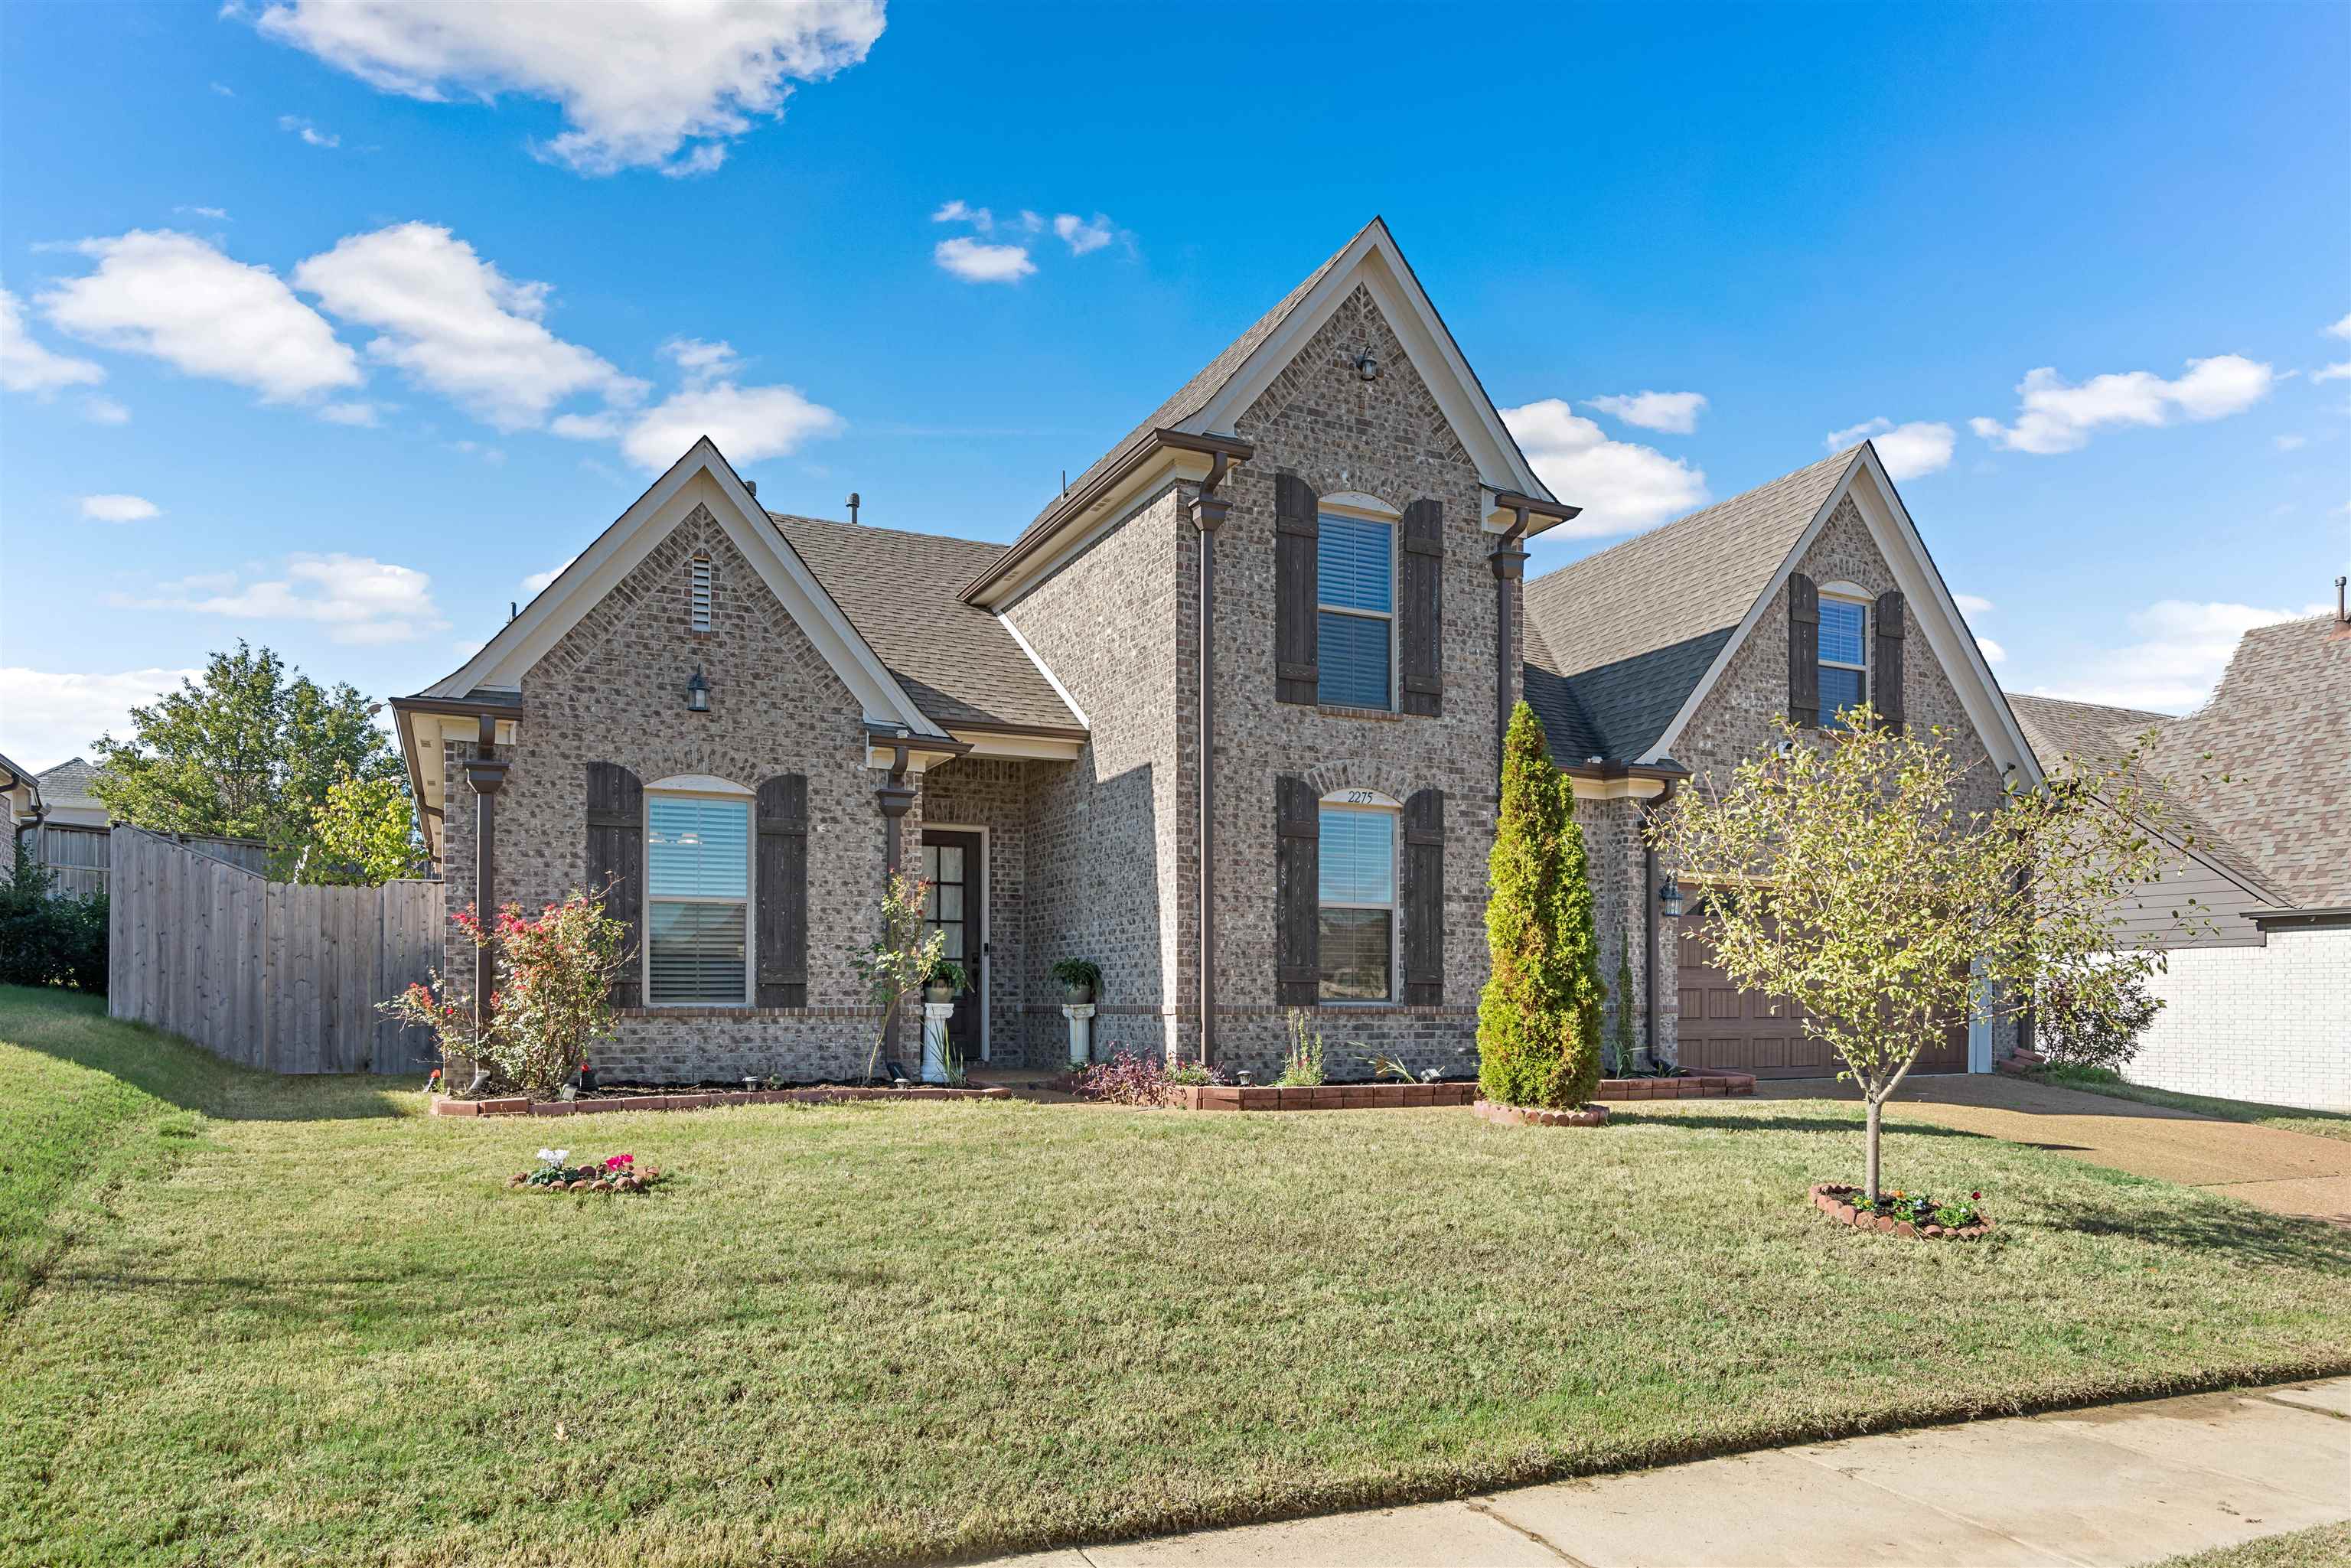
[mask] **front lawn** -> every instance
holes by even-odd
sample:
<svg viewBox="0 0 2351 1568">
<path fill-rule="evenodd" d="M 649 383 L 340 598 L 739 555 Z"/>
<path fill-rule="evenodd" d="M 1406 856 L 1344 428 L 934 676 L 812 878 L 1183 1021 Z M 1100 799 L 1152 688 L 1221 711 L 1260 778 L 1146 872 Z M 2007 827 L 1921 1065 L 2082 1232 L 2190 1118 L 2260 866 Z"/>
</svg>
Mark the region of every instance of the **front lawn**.
<svg viewBox="0 0 2351 1568">
<path fill-rule="evenodd" d="M 739 1564 L 932 1558 L 1448 1494 L 1707 1451 L 2114 1396 L 2351 1371 L 2351 1235 L 1888 1113 L 1887 1166 L 1896 1185 L 1983 1196 L 2001 1230 L 1980 1244 L 1908 1243 L 1828 1224 L 1803 1199 L 1805 1183 L 1855 1176 L 1859 1108 L 1824 1101 L 1625 1107 L 1598 1133 L 1493 1129 L 1462 1111 L 1207 1115 L 1019 1104 L 779 1107 L 514 1123 L 422 1118 L 420 1096 L 359 1081 L 266 1081 L 48 999 L 0 991 L 0 1073 L 14 1086 L 62 1053 L 152 1087 L 194 1116 L 175 1163 L 105 1193 L 109 1221 L 85 1228 L 0 1333 L 0 1560 L 32 1562 Z M 502 1185 L 546 1141 L 581 1155 L 627 1150 L 675 1177 L 641 1197 L 546 1197 Z"/>
<path fill-rule="evenodd" d="M 2127 1082 L 2106 1069 L 2050 1066 L 2034 1076 L 2052 1084 L 2167 1108 L 2185 1110 L 2221 1119 L 2351 1141 L 2351 1113 L 2274 1105 L 2182 1092 Z"/>
</svg>

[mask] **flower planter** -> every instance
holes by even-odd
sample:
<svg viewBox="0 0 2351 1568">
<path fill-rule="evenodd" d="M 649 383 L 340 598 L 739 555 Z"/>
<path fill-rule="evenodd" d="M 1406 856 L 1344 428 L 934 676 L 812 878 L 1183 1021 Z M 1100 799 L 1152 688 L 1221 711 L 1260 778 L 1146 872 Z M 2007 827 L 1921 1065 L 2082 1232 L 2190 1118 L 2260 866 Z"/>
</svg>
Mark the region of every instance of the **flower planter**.
<svg viewBox="0 0 2351 1568">
<path fill-rule="evenodd" d="M 1606 1125 L 1609 1114 L 1606 1106 L 1595 1103 L 1574 1109 L 1553 1109 L 1502 1105 L 1481 1099 L 1474 1103 L 1473 1110 L 1478 1116 L 1498 1125 L 1512 1126 L 1577 1127 L 1594 1127 Z"/>
<path fill-rule="evenodd" d="M 1808 1190 L 1815 1207 L 1836 1222 L 1860 1228 L 1912 1239 L 1959 1240 L 1975 1239 L 1988 1234 L 1993 1228 L 1989 1218 L 1980 1218 L 1974 1224 L 1954 1228 L 1933 1223 L 1921 1226 L 1885 1214 L 1876 1214 L 1855 1207 L 1853 1200 L 1862 1190 L 1847 1185 L 1816 1184 Z"/>
<path fill-rule="evenodd" d="M 1076 1006 L 1092 1005 L 1095 1000 L 1093 988 L 1090 986 L 1073 986 L 1064 987 L 1064 999 L 1066 1004 Z"/>
<path fill-rule="evenodd" d="M 971 1087 L 842 1085 L 797 1089 L 608 1096 L 591 1100 L 531 1102 L 526 1098 L 467 1101 L 435 1096 L 430 1106 L 432 1115 L 448 1116 L 566 1115 L 605 1112 L 697 1110 L 751 1104 L 799 1103 L 812 1104 L 871 1101 L 1008 1100 L 1011 1092 L 1001 1086 Z"/>
</svg>

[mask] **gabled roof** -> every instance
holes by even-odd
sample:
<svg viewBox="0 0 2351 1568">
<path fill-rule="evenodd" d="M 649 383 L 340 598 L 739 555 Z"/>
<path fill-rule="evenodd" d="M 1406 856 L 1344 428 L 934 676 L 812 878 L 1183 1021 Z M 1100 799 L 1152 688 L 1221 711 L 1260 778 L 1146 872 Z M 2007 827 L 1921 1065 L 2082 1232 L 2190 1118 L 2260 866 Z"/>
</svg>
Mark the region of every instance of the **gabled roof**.
<svg viewBox="0 0 2351 1568">
<path fill-rule="evenodd" d="M 38 779 L 44 798 L 54 802 L 79 799 L 95 799 L 94 783 L 98 769 L 84 758 L 78 757 L 39 773 Z"/>
<path fill-rule="evenodd" d="M 1552 735 L 1552 721 L 1543 706 L 1575 703 L 1588 732 L 1573 753 L 1552 745 L 1562 764 L 1597 754 L 1614 761 L 1642 758 L 1656 743 L 1859 458 L 1857 446 L 1534 579 L 1524 586 L 1529 699 Z"/>
<path fill-rule="evenodd" d="M 966 722 L 1052 730 L 1084 727 L 998 615 L 960 601 L 958 589 L 1005 552 L 1005 545 L 772 513 L 771 519 L 912 697 L 928 716 L 948 729 Z"/>
<path fill-rule="evenodd" d="M 2033 695 L 2011 695 L 2009 701 L 2045 771 L 2054 771 L 2066 758 L 2082 765 L 2109 767 L 2122 759 L 2148 731 L 2161 732 L 2180 722 L 2176 716 Z M 2195 807 L 2189 795 L 2177 789 L 2152 763 L 2155 751 L 2145 752 L 2133 781 L 2162 801 L 2163 836 L 2266 902 L 2285 902 L 2284 891 Z"/>
</svg>

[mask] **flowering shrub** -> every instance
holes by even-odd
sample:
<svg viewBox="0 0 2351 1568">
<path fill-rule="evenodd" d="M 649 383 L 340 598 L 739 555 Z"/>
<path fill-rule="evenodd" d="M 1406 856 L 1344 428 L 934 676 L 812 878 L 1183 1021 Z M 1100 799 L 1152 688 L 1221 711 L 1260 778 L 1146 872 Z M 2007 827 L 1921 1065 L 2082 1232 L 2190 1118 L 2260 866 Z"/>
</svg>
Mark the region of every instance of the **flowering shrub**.
<svg viewBox="0 0 2351 1568">
<path fill-rule="evenodd" d="M 630 1154 L 619 1154 L 575 1166 L 569 1165 L 571 1151 L 544 1148 L 538 1152 L 538 1164 L 535 1168 L 514 1175 L 508 1181 L 509 1187 L 603 1192 L 637 1192 L 645 1190 L 660 1179 L 660 1172 L 650 1166 L 640 1169 Z"/>
<path fill-rule="evenodd" d="M 1162 1107 L 1176 1103 L 1183 1087 L 1228 1082 L 1220 1070 L 1194 1062 L 1170 1067 L 1164 1061 L 1143 1057 L 1115 1047 L 1108 1060 L 1075 1071 L 1060 1081 L 1061 1085 L 1080 1099 L 1137 1107 Z"/>
<path fill-rule="evenodd" d="M 1939 1201 L 1925 1194 L 1908 1194 L 1900 1188 L 1874 1199 L 1859 1195 L 1851 1201 L 1857 1211 L 1891 1216 L 1895 1218 L 1922 1228 L 1931 1222 L 1952 1229 L 1976 1224 L 1981 1219 L 1981 1213 L 1974 1205 L 1981 1200 L 1981 1191 L 1971 1192 L 1969 1200 Z"/>
<path fill-rule="evenodd" d="M 477 1032 L 469 1003 L 436 971 L 430 985 L 413 984 L 382 1009 L 405 1023 L 432 1030 L 444 1054 L 473 1058 L 506 1084 L 543 1098 L 559 1087 L 592 1041 L 610 1032 L 613 1016 L 609 994 L 612 979 L 625 962 L 625 927 L 604 913 L 600 894 L 574 891 L 563 902 L 548 904 L 534 916 L 509 903 L 486 927 L 471 904 L 451 918 L 475 947 L 495 947 L 496 984 L 486 1001 L 486 1028 Z"/>
</svg>

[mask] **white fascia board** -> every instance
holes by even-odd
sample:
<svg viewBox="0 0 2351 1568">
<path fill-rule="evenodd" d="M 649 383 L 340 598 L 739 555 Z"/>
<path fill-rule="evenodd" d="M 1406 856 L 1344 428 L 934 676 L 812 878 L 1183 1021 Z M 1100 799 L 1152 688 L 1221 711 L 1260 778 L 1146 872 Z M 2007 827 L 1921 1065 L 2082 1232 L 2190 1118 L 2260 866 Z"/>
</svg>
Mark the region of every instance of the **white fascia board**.
<svg viewBox="0 0 2351 1568">
<path fill-rule="evenodd" d="M 425 695 L 462 698 L 479 688 L 519 690 L 525 674 L 622 580 L 698 505 L 705 505 L 858 701 L 867 722 L 904 726 L 918 735 L 944 734 L 913 702 L 705 436 L 702 438 L 561 573 L 521 614 L 510 621 L 460 670 L 426 690 Z"/>
<path fill-rule="evenodd" d="M 969 757 L 1021 759 L 1075 760 L 1081 754 L 1087 742 L 1071 737 L 1031 736 L 1000 732 L 971 730 L 957 733 L 956 738 L 969 745 Z"/>
<path fill-rule="evenodd" d="M 1091 728 L 1091 723 L 1071 692 L 1064 685 L 1008 616 L 998 612 L 990 612 L 997 620 L 1063 702 L 1081 727 Z"/>
<path fill-rule="evenodd" d="M 1433 305 L 1402 259 L 1384 225 L 1373 224 L 1275 332 L 1260 344 L 1199 413 L 1176 427 L 1190 434 L 1228 433 L 1301 348 L 1324 326 L 1359 282 L 1367 287 L 1489 486 L 1555 500 L 1525 459 Z"/>
</svg>

